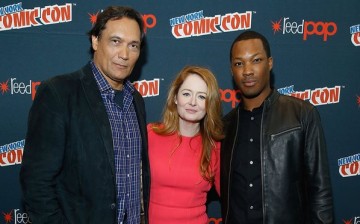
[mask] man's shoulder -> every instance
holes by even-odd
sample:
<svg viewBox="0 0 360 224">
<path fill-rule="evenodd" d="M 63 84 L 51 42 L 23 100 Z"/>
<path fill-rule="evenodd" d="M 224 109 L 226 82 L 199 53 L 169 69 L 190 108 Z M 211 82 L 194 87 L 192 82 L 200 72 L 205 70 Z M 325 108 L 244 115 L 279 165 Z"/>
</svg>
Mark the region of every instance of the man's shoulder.
<svg viewBox="0 0 360 224">
<path fill-rule="evenodd" d="M 224 124 L 225 129 L 226 128 L 232 124 L 235 124 L 237 111 L 238 109 L 238 107 L 234 108 L 225 115 L 222 120 Z"/>
<path fill-rule="evenodd" d="M 84 75 L 89 73 L 90 70 L 89 69 L 87 65 L 85 65 L 85 66 L 75 71 L 58 75 L 51 77 L 43 82 L 47 83 L 51 83 L 53 85 L 58 85 L 71 84 L 71 83 L 79 81 Z"/>
<path fill-rule="evenodd" d="M 282 104 L 288 104 L 289 106 L 294 105 L 292 106 L 304 107 L 313 108 L 314 106 L 309 102 L 302 99 L 297 98 L 292 96 L 280 94 L 278 100 L 279 103 Z"/>
<path fill-rule="evenodd" d="M 223 120 L 232 119 L 235 115 L 238 108 L 239 107 L 237 107 L 232 109 L 226 114 L 225 115 L 223 118 Z"/>
<path fill-rule="evenodd" d="M 49 78 L 49 79 L 42 81 L 39 87 L 37 92 L 40 92 L 45 94 L 48 93 L 53 93 L 57 95 L 62 97 L 74 94 L 74 92 L 77 92 L 81 87 L 82 89 L 82 81 L 85 77 L 85 79 L 89 79 L 91 76 L 94 81 L 91 82 L 95 82 L 95 80 L 91 75 L 91 67 L 89 71 L 86 65 L 83 67 L 75 71 L 54 76 Z"/>
<path fill-rule="evenodd" d="M 277 101 L 276 102 L 273 106 L 276 112 L 278 110 L 283 110 L 285 107 L 287 112 L 293 111 L 297 113 L 308 113 L 312 111 L 317 111 L 316 107 L 308 101 L 306 101 L 302 99 L 287 95 L 280 94 Z"/>
</svg>

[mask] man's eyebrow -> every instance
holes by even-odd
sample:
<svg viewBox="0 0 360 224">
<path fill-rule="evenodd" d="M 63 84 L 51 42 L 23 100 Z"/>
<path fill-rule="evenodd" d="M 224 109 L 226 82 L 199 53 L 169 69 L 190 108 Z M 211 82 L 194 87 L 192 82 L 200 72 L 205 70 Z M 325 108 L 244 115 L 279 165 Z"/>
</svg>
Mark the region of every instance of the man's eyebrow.
<svg viewBox="0 0 360 224">
<path fill-rule="evenodd" d="M 259 52 L 257 53 L 256 53 L 250 56 L 250 58 L 253 58 L 262 54 L 263 53 Z M 244 58 L 242 57 L 240 57 L 234 56 L 233 59 L 240 59 L 240 60 Z"/>
<path fill-rule="evenodd" d="M 130 43 L 140 44 L 141 42 L 142 41 L 133 40 L 135 41 L 131 41 Z"/>
</svg>

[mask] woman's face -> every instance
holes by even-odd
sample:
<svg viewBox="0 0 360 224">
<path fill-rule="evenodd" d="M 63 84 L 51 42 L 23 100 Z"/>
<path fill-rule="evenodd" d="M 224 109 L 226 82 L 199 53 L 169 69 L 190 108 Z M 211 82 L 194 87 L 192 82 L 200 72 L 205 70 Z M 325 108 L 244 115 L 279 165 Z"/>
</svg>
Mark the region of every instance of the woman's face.
<svg viewBox="0 0 360 224">
<path fill-rule="evenodd" d="M 195 74 L 190 74 L 185 80 L 181 86 L 176 96 L 175 100 L 175 104 L 177 104 L 177 109 L 180 119 L 180 121 L 192 123 L 198 123 L 205 117 L 206 113 L 207 86 L 205 82 L 199 75 Z"/>
</svg>

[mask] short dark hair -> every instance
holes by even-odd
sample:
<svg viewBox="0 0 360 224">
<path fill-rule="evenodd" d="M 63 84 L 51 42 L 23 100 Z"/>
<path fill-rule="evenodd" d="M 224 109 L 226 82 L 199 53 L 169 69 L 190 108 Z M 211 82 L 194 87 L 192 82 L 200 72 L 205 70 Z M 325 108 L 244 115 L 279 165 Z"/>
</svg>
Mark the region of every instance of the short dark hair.
<svg viewBox="0 0 360 224">
<path fill-rule="evenodd" d="M 109 6 L 103 11 L 97 15 L 97 19 L 96 22 L 92 28 L 88 33 L 90 43 L 92 43 L 92 36 L 99 37 L 101 37 L 102 32 L 106 27 L 106 23 L 110 20 L 115 20 L 120 19 L 125 17 L 131 19 L 135 20 L 138 24 L 140 29 L 141 37 L 141 44 L 144 37 L 143 21 L 142 17 L 140 13 L 134 9 L 126 6 Z M 94 52 L 91 46 L 90 45 L 91 51 L 92 55 Z"/>
<path fill-rule="evenodd" d="M 230 51 L 230 62 L 232 59 L 232 51 L 235 43 L 243 40 L 256 39 L 260 39 L 263 45 L 265 51 L 268 58 L 271 57 L 271 52 L 269 43 L 265 36 L 255 31 L 251 30 L 247 30 L 236 37 L 231 46 Z"/>
</svg>

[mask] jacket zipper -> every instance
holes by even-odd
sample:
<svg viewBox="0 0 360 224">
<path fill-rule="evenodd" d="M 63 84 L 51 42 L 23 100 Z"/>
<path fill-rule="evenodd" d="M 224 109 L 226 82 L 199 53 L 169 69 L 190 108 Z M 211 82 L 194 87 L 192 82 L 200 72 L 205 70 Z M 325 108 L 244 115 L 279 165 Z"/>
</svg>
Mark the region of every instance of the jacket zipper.
<svg viewBox="0 0 360 224">
<path fill-rule="evenodd" d="M 231 151 L 230 163 L 229 172 L 228 187 L 227 204 L 226 219 L 226 223 L 224 224 L 228 223 L 228 217 L 230 206 L 229 207 L 230 193 L 230 188 L 232 168 L 233 152 L 234 152 L 235 144 L 237 137 L 238 132 L 239 118 L 239 112 L 240 110 L 238 108 L 237 113 L 237 118 L 236 129 L 234 141 L 233 140 L 233 145 Z"/>
<path fill-rule="evenodd" d="M 264 158 L 263 143 L 263 131 L 264 113 L 265 109 L 267 105 L 267 101 L 265 101 L 264 104 L 262 112 L 262 115 L 260 129 L 260 148 L 261 158 L 260 156 L 261 162 L 261 173 L 262 191 L 262 200 L 263 218 L 263 224 L 265 224 L 266 216 L 265 202 L 264 197 L 265 199 L 264 188 L 265 185 L 264 180 L 264 175 L 266 175 L 264 171 L 264 164 L 263 164 L 265 160 Z M 276 134 L 272 134 L 271 137 L 271 141 L 273 141 L 275 137 L 284 133 L 302 128 L 300 127 L 295 127 L 281 132 Z"/>
<path fill-rule="evenodd" d="M 266 100 L 263 106 L 261 118 L 260 133 L 260 155 L 261 167 L 261 171 L 262 195 L 262 201 L 263 219 L 263 224 L 265 224 L 265 208 L 264 191 L 264 174 L 265 176 L 264 169 L 264 164 L 263 164 L 265 160 L 264 161 L 263 155 L 264 157 L 263 146 L 263 127 L 264 113 L 266 106 Z"/>
<path fill-rule="evenodd" d="M 271 137 L 271 141 L 273 141 L 275 137 L 283 134 L 287 132 L 290 132 L 296 130 L 301 129 L 300 125 L 299 127 L 296 127 L 289 129 L 286 130 L 278 133 L 276 134 L 272 134 Z"/>
</svg>

